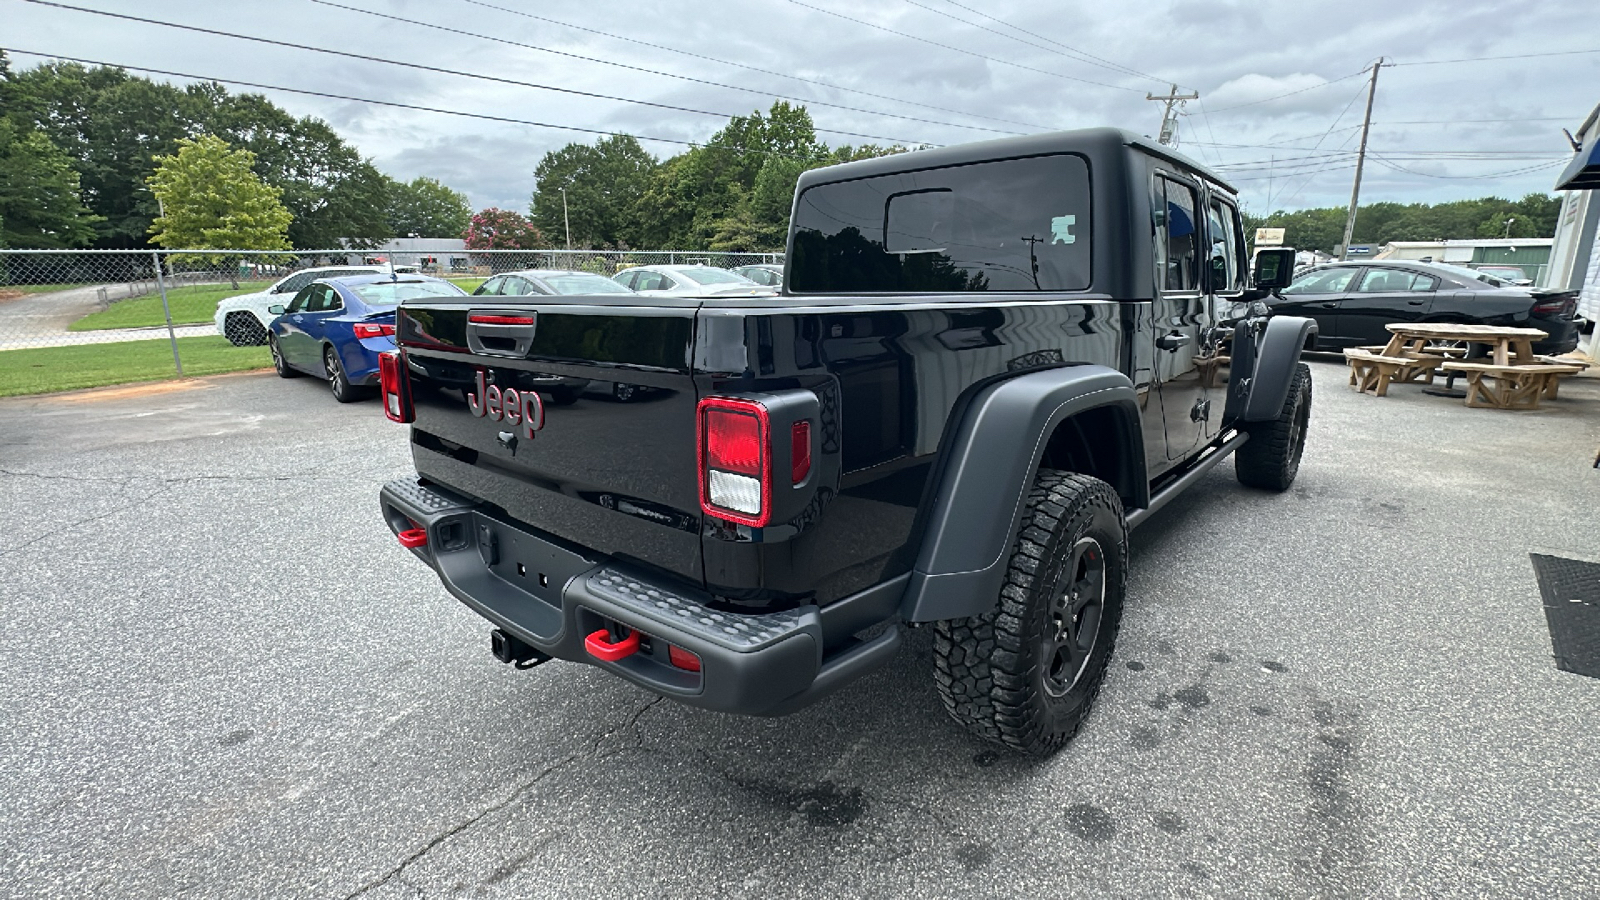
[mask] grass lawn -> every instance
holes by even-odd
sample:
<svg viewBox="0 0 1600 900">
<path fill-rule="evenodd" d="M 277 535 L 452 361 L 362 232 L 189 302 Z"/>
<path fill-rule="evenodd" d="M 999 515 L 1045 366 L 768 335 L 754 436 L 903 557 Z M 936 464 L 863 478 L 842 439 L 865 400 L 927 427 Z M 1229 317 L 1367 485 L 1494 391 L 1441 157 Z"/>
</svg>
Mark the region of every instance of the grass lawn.
<svg viewBox="0 0 1600 900">
<path fill-rule="evenodd" d="M 480 277 L 461 278 L 455 277 L 449 277 L 445 279 L 451 282 L 470 294 L 480 286 L 488 278 Z"/>
<path fill-rule="evenodd" d="M 192 285 L 167 289 L 173 324 L 204 324 L 213 320 L 218 302 L 226 298 L 260 290 L 264 283 L 257 282 L 234 288 L 227 285 Z M 112 303 L 108 309 L 85 316 L 70 325 L 69 330 L 73 332 L 124 328 L 157 326 L 165 324 L 160 292 L 141 297 Z"/>
<path fill-rule="evenodd" d="M 143 381 L 171 380 L 176 377 L 170 341 L 164 339 L 0 351 L 0 397 L 53 392 Z M 272 365 L 266 346 L 237 348 L 220 336 L 186 337 L 177 340 L 186 377 L 263 368 Z"/>
</svg>

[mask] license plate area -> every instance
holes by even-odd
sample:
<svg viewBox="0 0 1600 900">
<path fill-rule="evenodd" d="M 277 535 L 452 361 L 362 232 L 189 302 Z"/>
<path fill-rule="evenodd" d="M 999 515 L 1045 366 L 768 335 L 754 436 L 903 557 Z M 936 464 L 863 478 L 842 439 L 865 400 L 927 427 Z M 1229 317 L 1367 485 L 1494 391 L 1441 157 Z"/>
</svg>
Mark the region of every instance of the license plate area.
<svg viewBox="0 0 1600 900">
<path fill-rule="evenodd" d="M 491 573 L 527 594 L 557 610 L 561 608 L 564 588 L 572 578 L 593 567 L 594 561 L 554 542 L 479 513 L 474 513 L 473 524 L 478 552 Z"/>
</svg>

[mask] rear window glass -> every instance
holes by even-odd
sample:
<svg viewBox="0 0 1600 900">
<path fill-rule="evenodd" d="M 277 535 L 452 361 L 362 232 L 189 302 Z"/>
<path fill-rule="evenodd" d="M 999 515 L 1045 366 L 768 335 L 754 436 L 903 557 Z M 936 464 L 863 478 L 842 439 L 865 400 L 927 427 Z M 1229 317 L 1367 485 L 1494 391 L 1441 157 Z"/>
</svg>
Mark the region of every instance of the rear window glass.
<svg viewBox="0 0 1600 900">
<path fill-rule="evenodd" d="M 1062 154 L 893 174 L 810 187 L 797 200 L 789 284 L 796 292 L 942 292 L 1083 290 L 1090 286 L 1090 205 L 1088 164 L 1079 156 Z"/>
<path fill-rule="evenodd" d="M 706 285 L 726 283 L 743 283 L 749 280 L 729 271 L 709 267 L 705 268 L 683 269 L 675 270 L 676 273 L 701 285 Z"/>
<path fill-rule="evenodd" d="M 564 275 L 546 275 L 541 279 L 559 295 L 603 294 L 624 294 L 633 293 L 629 289 L 618 283 L 602 276 L 590 274 L 576 273 Z"/>
<path fill-rule="evenodd" d="M 416 299 L 439 296 L 464 296 L 465 292 L 455 285 L 445 282 L 382 282 L 358 285 L 351 288 L 366 304 L 375 306 L 388 305 L 396 305 L 405 300 Z"/>
</svg>

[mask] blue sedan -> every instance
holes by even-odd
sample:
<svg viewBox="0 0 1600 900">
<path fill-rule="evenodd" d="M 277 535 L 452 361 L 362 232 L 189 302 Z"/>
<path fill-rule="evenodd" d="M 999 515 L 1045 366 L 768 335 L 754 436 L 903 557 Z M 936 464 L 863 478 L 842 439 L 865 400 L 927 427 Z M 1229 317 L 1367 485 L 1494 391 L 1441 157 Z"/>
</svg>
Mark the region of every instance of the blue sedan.
<svg viewBox="0 0 1600 900">
<path fill-rule="evenodd" d="M 268 341 L 276 371 L 282 378 L 296 377 L 303 373 L 326 379 L 336 400 L 349 403 L 371 393 L 371 387 L 378 382 L 378 354 L 395 349 L 395 308 L 402 300 L 435 296 L 466 296 L 465 292 L 449 281 L 417 275 L 374 274 L 321 279 L 302 288 L 288 305 L 268 308 L 277 316 L 270 325 Z"/>
</svg>

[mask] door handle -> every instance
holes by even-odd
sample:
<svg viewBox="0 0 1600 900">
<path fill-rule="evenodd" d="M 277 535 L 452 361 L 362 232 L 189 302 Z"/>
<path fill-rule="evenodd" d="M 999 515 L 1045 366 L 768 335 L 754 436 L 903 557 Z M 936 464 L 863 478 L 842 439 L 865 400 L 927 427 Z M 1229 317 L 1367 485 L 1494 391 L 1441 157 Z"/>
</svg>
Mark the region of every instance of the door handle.
<svg viewBox="0 0 1600 900">
<path fill-rule="evenodd" d="M 1422 305 L 1427 301 L 1423 300 L 1409 300 L 1408 305 L 1415 306 Z"/>
<path fill-rule="evenodd" d="M 1319 304 L 1321 307 L 1327 309 L 1336 309 L 1338 305 L 1337 303 L 1329 302 Z"/>
<path fill-rule="evenodd" d="M 1162 336 L 1156 340 L 1157 347 L 1166 351 L 1173 352 L 1193 341 L 1192 335 L 1177 332 L 1173 332 Z"/>
</svg>

